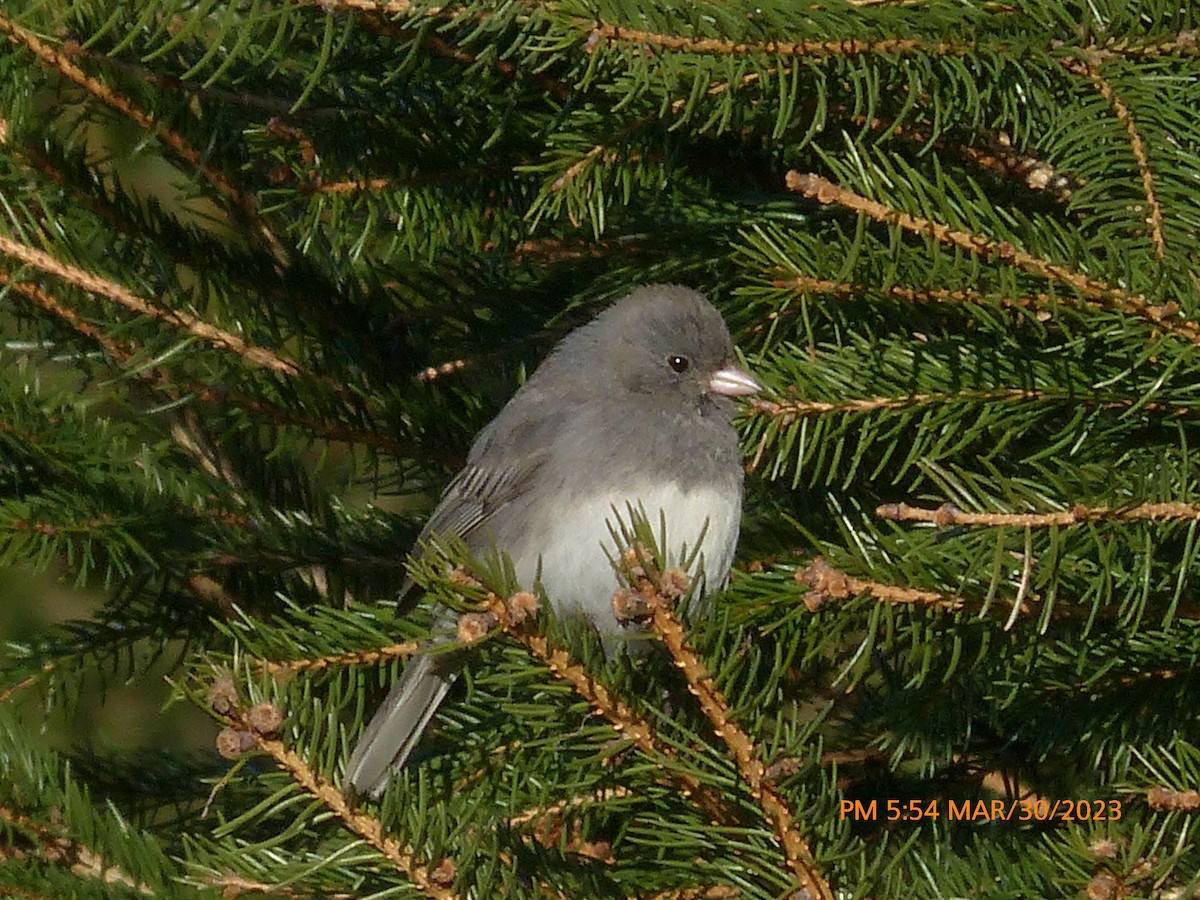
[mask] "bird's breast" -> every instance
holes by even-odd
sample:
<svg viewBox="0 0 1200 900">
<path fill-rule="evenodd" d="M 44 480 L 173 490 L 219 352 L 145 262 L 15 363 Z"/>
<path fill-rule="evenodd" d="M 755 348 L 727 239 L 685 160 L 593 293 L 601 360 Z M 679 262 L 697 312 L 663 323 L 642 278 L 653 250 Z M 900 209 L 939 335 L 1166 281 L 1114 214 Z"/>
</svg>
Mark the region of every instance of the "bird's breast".
<svg viewBox="0 0 1200 900">
<path fill-rule="evenodd" d="M 554 506 L 549 514 L 531 523 L 522 535 L 511 535 L 504 541 L 522 585 L 532 586 L 537 579 L 560 614 L 583 614 L 595 623 L 601 634 L 621 632 L 612 610 L 612 597 L 620 582 L 609 560 L 621 556 L 622 526 L 631 524 L 630 509 L 644 511 L 659 549 L 671 567 L 695 557 L 689 569 L 694 578 L 704 579 L 697 587 L 699 592 L 720 590 L 727 578 L 737 541 L 740 523 L 741 491 L 737 482 L 711 487 L 682 486 L 670 483 L 569 498 Z"/>
</svg>

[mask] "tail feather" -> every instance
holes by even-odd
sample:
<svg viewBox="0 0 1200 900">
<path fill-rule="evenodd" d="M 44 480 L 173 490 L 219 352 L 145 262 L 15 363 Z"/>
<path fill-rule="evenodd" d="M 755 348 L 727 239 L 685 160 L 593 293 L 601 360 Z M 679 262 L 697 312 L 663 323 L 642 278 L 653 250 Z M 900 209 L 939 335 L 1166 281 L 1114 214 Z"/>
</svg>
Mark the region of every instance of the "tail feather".
<svg viewBox="0 0 1200 900">
<path fill-rule="evenodd" d="M 343 781 L 343 791 L 348 794 L 352 792 L 378 798 L 386 787 L 389 771 L 403 766 L 458 674 L 430 655 L 420 655 L 410 662 L 381 705 L 361 737 L 347 764 Z"/>
</svg>

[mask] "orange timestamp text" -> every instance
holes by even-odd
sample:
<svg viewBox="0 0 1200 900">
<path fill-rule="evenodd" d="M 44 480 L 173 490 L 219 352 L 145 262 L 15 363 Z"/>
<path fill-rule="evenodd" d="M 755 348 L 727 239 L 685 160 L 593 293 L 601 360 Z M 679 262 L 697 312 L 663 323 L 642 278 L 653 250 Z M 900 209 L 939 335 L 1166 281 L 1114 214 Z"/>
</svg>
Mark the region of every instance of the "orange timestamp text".
<svg viewBox="0 0 1200 900">
<path fill-rule="evenodd" d="M 1049 822 L 1099 822 L 1120 820 L 1122 815 L 1122 801 L 1118 799 L 1102 800 L 1074 800 L 1066 799 L 1048 800 L 1044 798 L 998 799 L 987 800 L 948 800 L 930 799 L 842 800 L 840 804 L 840 819 L 859 821 L 915 822 L 941 820 L 949 822 Z"/>
</svg>

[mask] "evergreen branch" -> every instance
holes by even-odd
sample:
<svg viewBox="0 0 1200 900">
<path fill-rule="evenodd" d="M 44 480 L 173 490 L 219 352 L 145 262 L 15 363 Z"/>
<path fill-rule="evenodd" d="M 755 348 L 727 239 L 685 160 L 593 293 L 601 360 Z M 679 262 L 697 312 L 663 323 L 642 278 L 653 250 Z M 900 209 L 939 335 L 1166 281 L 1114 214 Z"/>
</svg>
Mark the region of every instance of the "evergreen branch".
<svg viewBox="0 0 1200 900">
<path fill-rule="evenodd" d="M 507 167 L 491 166 L 459 167 L 446 171 L 425 173 L 399 178 L 372 177 L 332 182 L 326 182 L 315 172 L 300 187 L 302 192 L 308 194 L 337 194 L 378 193 L 386 191 L 422 187 L 447 183 L 455 184 L 487 177 L 499 177 L 511 173 Z"/>
<path fill-rule="evenodd" d="M 300 428 L 318 438 L 373 448 L 401 456 L 413 452 L 413 445 L 372 431 L 345 427 L 329 417 L 306 416 L 294 409 L 278 405 L 223 386 L 214 387 L 200 382 L 184 382 L 176 386 L 162 369 L 136 368 L 131 374 L 175 403 L 189 394 L 198 401 L 223 410 L 235 408 L 264 417 L 273 424 Z M 97 344 L 109 358 L 121 366 L 127 365 L 134 357 L 133 347 L 108 337 L 77 313 L 37 286 L 23 282 L 12 282 L 12 275 L 0 269 L 0 285 L 7 285 L 35 304 L 63 321 L 75 332 Z M 418 380 L 427 381 L 447 373 L 443 369 L 456 363 L 448 363 L 436 368 L 432 367 L 417 375 Z M 456 457 L 441 456 L 448 465 L 460 462 Z"/>
<path fill-rule="evenodd" d="M 939 149 L 947 149 L 960 155 L 973 164 L 1007 178 L 1020 177 L 1031 190 L 1047 192 L 1062 202 L 1070 199 L 1072 179 L 1058 172 L 1049 162 L 1016 150 L 1007 134 L 1001 133 L 994 135 L 985 135 L 986 147 L 957 143 L 952 144 L 941 138 L 932 141 L 932 146 Z M 907 139 L 918 145 L 930 144 L 930 135 L 907 125 L 897 125 L 879 118 L 850 113 L 843 108 L 840 113 L 856 124 Z"/>
<path fill-rule="evenodd" d="M 231 873 L 218 876 L 208 875 L 203 878 L 203 883 L 206 887 L 218 889 L 223 900 L 234 900 L 244 894 L 260 894 L 273 897 L 296 898 L 304 900 L 313 900 L 318 896 L 312 892 L 245 878 Z M 334 892 L 322 891 L 319 896 L 323 900 L 359 900 L 361 894 L 354 892 Z"/>
<path fill-rule="evenodd" d="M 986 148 L 960 144 L 949 144 L 941 138 L 933 140 L 932 146 L 939 149 L 948 148 L 979 167 L 1009 178 L 1015 176 L 1021 178 L 1031 190 L 1046 191 L 1062 202 L 1070 199 L 1072 180 L 1056 171 L 1053 165 L 1039 158 L 1019 152 L 1013 147 L 1007 135 L 1002 133 L 988 139 Z M 903 137 L 918 145 L 929 143 L 931 136 L 910 126 L 898 125 L 879 118 L 854 113 L 841 106 L 837 112 L 856 125 L 890 133 L 898 137 Z M 769 76 L 786 77 L 792 74 L 792 67 L 782 67 L 764 72 L 748 72 L 737 81 L 737 88 L 744 88 L 763 80 Z M 708 97 L 717 97 L 734 90 L 734 83 L 727 81 L 713 83 L 705 92 Z M 672 113 L 677 115 L 683 112 L 692 101 L 689 96 L 674 100 L 671 106 Z"/>
<path fill-rule="evenodd" d="M 812 898 L 834 898 L 833 890 L 818 871 L 812 850 L 797 828 L 792 814 L 786 802 L 766 780 L 767 770 L 753 741 L 732 719 L 729 706 L 703 662 L 687 642 L 683 625 L 673 613 L 660 587 L 648 584 L 640 593 L 642 599 L 649 603 L 654 628 L 684 676 L 690 692 L 697 698 L 715 733 L 733 754 L 739 771 L 783 847 L 786 860 L 802 889 Z"/>
<path fill-rule="evenodd" d="M 266 704 L 244 712 L 239 709 L 229 709 L 230 726 L 221 735 L 229 734 L 232 739 L 242 742 L 249 736 L 256 747 L 273 758 L 300 788 L 312 796 L 356 834 L 389 861 L 419 889 L 434 900 L 457 900 L 457 895 L 440 883 L 440 866 L 431 870 L 397 840 L 385 834 L 378 818 L 355 810 L 338 787 L 317 774 L 300 755 L 272 735 L 276 723 L 272 721 L 265 725 L 254 716 Z"/>
<path fill-rule="evenodd" d="M 310 189 L 315 193 L 339 194 L 362 193 L 377 193 L 387 190 L 394 189 L 400 185 L 391 179 L 385 178 L 365 178 L 353 180 L 326 183 L 318 179 Z"/>
<path fill-rule="evenodd" d="M 246 506 L 245 486 L 241 476 L 220 443 L 209 439 L 198 420 L 194 408 L 186 406 L 180 409 L 179 414 L 171 423 L 169 431 L 174 441 L 196 459 L 203 470 L 215 479 L 223 481 L 232 488 L 231 498 L 239 505 Z"/>
<path fill-rule="evenodd" d="M 236 335 L 205 322 L 198 317 L 182 311 L 166 309 L 153 305 L 123 286 L 58 260 L 44 252 L 18 242 L 5 235 L 0 235 L 0 252 L 93 294 L 100 295 L 136 313 L 171 324 L 219 348 L 229 350 L 249 363 L 291 376 L 300 375 L 301 369 L 294 361 L 264 348 L 251 345 Z"/>
<path fill-rule="evenodd" d="M 990 297 L 978 291 L 967 289 L 947 289 L 943 288 L 917 289 L 895 284 L 883 287 L 822 279 L 802 274 L 772 280 L 774 287 L 793 289 L 799 293 L 816 293 L 833 295 L 841 299 L 861 295 L 866 292 L 879 293 L 886 297 L 912 302 L 949 303 L 967 303 L 975 305 L 997 304 L 1003 308 L 1043 309 L 1048 310 L 1063 304 L 1063 298 L 1040 292 L 1016 297 Z M 1097 309 L 1104 309 L 1103 304 L 1083 298 L 1081 304 Z M 764 323 L 753 330 L 760 331 L 769 326 Z"/>
<path fill-rule="evenodd" d="M 1180 32 L 1168 40 L 1155 41 L 1148 43 L 1137 42 L 1126 39 L 1113 39 L 1101 47 L 1090 46 L 1085 49 L 1088 56 L 1098 61 L 1114 58 L 1130 58 L 1153 57 L 1175 54 L 1195 55 L 1200 49 L 1200 41 L 1195 30 L 1188 30 Z"/>
<path fill-rule="evenodd" d="M 41 147 L 27 143 L 19 149 L 12 147 L 12 158 L 29 169 L 39 173 L 64 190 L 70 191 L 77 202 L 115 231 L 119 232 L 129 227 L 109 205 L 98 201 L 96 197 L 80 189 L 76 183 L 59 167 L 53 163 Z M 6 144 L 7 140 L 0 140 L 0 144 Z"/>
<path fill-rule="evenodd" d="M 906 38 L 819 40 L 792 42 L 772 40 L 759 42 L 700 37 L 691 37 L 627 28 L 597 20 L 592 27 L 588 42 L 589 50 L 602 42 L 608 45 L 621 44 L 645 45 L 684 52 L 722 56 L 749 56 L 753 55 L 804 58 L 850 57 L 868 55 L 905 55 L 926 54 L 940 56 L 966 56 L 979 49 L 978 44 L 967 41 L 929 41 Z M 1195 53 L 1200 45 L 1194 32 L 1181 32 L 1174 40 L 1137 43 L 1130 41 L 1115 41 L 1102 48 L 1088 48 L 1087 52 L 1098 59 L 1155 56 L 1181 52 Z M 1001 44 L 992 48 L 998 55 L 1013 53 L 1013 47 Z"/>
<path fill-rule="evenodd" d="M 883 396 L 864 398 L 854 398 L 836 402 L 818 401 L 789 401 L 779 402 L 759 399 L 752 401 L 749 407 L 751 413 L 781 420 L 784 425 L 790 424 L 798 419 L 814 415 L 852 413 L 866 413 L 884 410 L 910 409 L 928 406 L 938 406 L 954 401 L 983 402 L 1011 402 L 1046 399 L 1046 391 L 1034 389 L 1010 388 L 990 391 L 966 391 L 950 393 L 930 393 L 891 397 Z M 1072 402 L 1079 402 L 1079 398 L 1071 395 Z"/>
<path fill-rule="evenodd" d="M 742 56 L 759 55 L 808 58 L 847 57 L 869 54 L 901 54 L 930 53 L 938 55 L 964 55 L 977 48 L 973 43 L 946 41 L 931 44 L 924 41 L 896 38 L 867 41 L 853 40 L 783 42 L 774 40 L 763 42 L 738 41 L 699 37 L 687 37 L 627 28 L 598 21 L 592 28 L 588 43 L 590 48 L 600 43 L 644 45 L 692 53 L 725 56 Z"/>
<path fill-rule="evenodd" d="M 14 282 L 11 273 L 0 268 L 0 286 L 7 285 L 13 290 L 43 309 L 65 322 L 72 330 L 97 344 L 115 360 L 126 361 L 133 355 L 117 342 L 110 340 L 75 311 L 61 304 L 57 299 L 41 288 L 25 282 Z"/>
<path fill-rule="evenodd" d="M 330 107 L 318 108 L 309 106 L 298 110 L 291 99 L 277 98 L 242 90 L 228 90 L 191 80 L 160 74 L 152 68 L 108 55 L 89 47 L 71 44 L 70 51 L 72 56 L 93 61 L 108 68 L 118 71 L 140 83 L 153 84 L 168 91 L 184 91 L 195 98 L 210 100 L 225 106 L 238 106 L 273 114 L 282 117 L 312 119 L 322 117 L 341 117 L 341 111 Z"/>
<path fill-rule="evenodd" d="M 737 89 L 744 88 L 763 80 L 766 74 L 772 74 L 778 77 L 784 77 L 790 75 L 792 71 L 791 67 L 782 67 L 777 70 L 769 70 L 768 73 L 749 72 L 743 75 L 737 82 Z M 719 97 L 734 90 L 734 83 L 729 81 L 721 81 L 711 84 L 706 90 L 706 95 L 710 97 Z M 678 115 L 685 111 L 692 99 L 688 97 L 681 97 L 671 104 L 671 114 Z"/>
<path fill-rule="evenodd" d="M 416 5 L 410 0 L 287 0 L 293 4 L 299 6 L 312 6 L 331 13 L 381 13 L 385 15 L 406 15 L 416 11 Z M 443 10 L 439 7 L 431 7 L 419 10 L 424 15 L 436 15 Z"/>
<path fill-rule="evenodd" d="M 259 215 L 253 199 L 238 188 L 219 170 L 205 162 L 203 155 L 182 136 L 124 97 L 120 95 L 73 63 L 64 52 L 56 50 L 0 12 L 0 33 L 6 34 L 13 43 L 24 46 L 42 62 L 55 70 L 109 108 L 128 119 L 138 127 L 154 134 L 178 159 L 197 171 L 222 194 L 234 204 L 249 223 L 253 224 L 258 238 L 264 241 L 276 261 L 282 265 L 291 255 Z"/>
<path fill-rule="evenodd" d="M 437 900 L 455 900 L 456 895 L 446 888 L 434 883 L 431 871 L 417 860 L 414 854 L 402 846 L 399 841 L 384 834 L 381 822 L 377 818 L 354 810 L 338 787 L 317 775 L 299 755 L 285 746 L 282 741 L 254 732 L 256 745 L 269 755 L 285 770 L 299 786 L 319 801 L 365 841 L 391 862 L 428 896 Z"/>
<path fill-rule="evenodd" d="M 375 665 L 391 660 L 406 658 L 422 651 L 422 646 L 418 642 L 410 641 L 370 650 L 355 651 L 312 658 L 303 658 L 283 661 L 267 660 L 259 660 L 255 663 L 263 670 L 274 676 L 290 673 L 306 671 L 321 671 L 335 667 Z"/>
<path fill-rule="evenodd" d="M 59 664 L 56 659 L 43 664 L 37 673 L 28 676 L 0 690 L 0 703 L 6 703 L 16 694 L 29 688 L 39 683 L 43 677 L 55 671 Z"/>
<path fill-rule="evenodd" d="M 672 889 L 655 892 L 651 894 L 636 895 L 636 900 L 736 900 L 743 895 L 741 889 L 725 885 L 711 885 Z"/>
<path fill-rule="evenodd" d="M 155 893 L 149 886 L 138 882 L 118 866 L 109 862 L 85 845 L 48 826 L 35 822 L 28 816 L 4 807 L 0 807 L 0 820 L 28 837 L 37 849 L 31 852 L 13 845 L 5 846 L 0 843 L 0 861 L 19 859 L 29 856 L 34 856 L 48 865 L 57 866 L 67 865 L 71 873 L 81 877 L 99 880 L 106 884 L 118 884 L 144 895 L 151 895 Z"/>
<path fill-rule="evenodd" d="M 442 56 L 461 63 L 474 64 L 478 58 L 475 54 L 461 47 L 448 43 L 436 34 L 429 34 L 422 39 L 421 46 L 431 50 Z M 573 92 L 573 86 L 554 79 L 542 72 L 534 71 L 528 77 L 535 86 L 551 95 L 560 102 L 568 101 Z M 515 81 L 521 73 L 516 65 L 507 59 L 500 57 L 491 59 L 489 64 L 493 70 L 510 79 Z M 437 10 L 431 10 L 429 14 L 436 14 Z"/>
<path fill-rule="evenodd" d="M 395 439 L 374 431 L 345 427 L 337 421 L 327 417 L 307 416 L 295 410 L 236 391 L 213 387 L 189 381 L 184 386 L 185 390 L 200 401 L 220 409 L 236 408 L 262 416 L 274 424 L 301 428 L 313 436 L 388 452 L 398 457 L 413 453 L 414 445 L 410 442 Z M 432 456 L 448 465 L 461 465 L 461 458 L 443 449 L 432 452 Z"/>
<path fill-rule="evenodd" d="M 398 16 L 413 13 L 428 17 L 437 17 L 448 11 L 441 7 L 430 7 L 419 9 L 409 0 L 398 0 L 382 3 L 365 0 L 289 0 L 300 6 L 318 6 L 325 11 L 335 13 L 366 13 L 372 29 L 377 32 L 405 36 L 413 34 L 412 29 L 398 28 L 377 14 L 381 13 L 385 16 Z M 518 66 L 503 55 L 489 56 L 488 65 L 492 70 L 513 81 L 525 76 L 537 87 L 561 102 L 568 100 L 574 89 L 572 85 L 552 78 L 541 71 L 522 73 Z M 452 61 L 469 65 L 478 63 L 478 55 L 465 48 L 452 43 L 435 33 L 421 35 L 420 47 Z M 480 17 L 485 18 L 489 13 L 485 12 Z"/>
<path fill-rule="evenodd" d="M 1084 77 L 1091 81 L 1098 91 L 1110 104 L 1116 117 L 1123 125 L 1129 137 L 1130 149 L 1139 172 L 1149 212 L 1146 218 L 1156 258 L 1161 261 L 1165 258 L 1166 248 L 1163 232 L 1163 212 L 1155 191 L 1154 176 L 1144 142 L 1130 110 L 1116 93 L 1112 86 L 1100 73 L 1095 65 L 1079 60 L 1065 59 L 1060 61 L 1067 71 Z"/>
<path fill-rule="evenodd" d="M 427 367 L 415 376 L 418 381 L 425 382 L 430 382 L 442 377 L 460 372 L 467 368 L 468 364 L 467 360 L 463 359 L 457 359 L 451 361 L 432 366 Z"/>
<path fill-rule="evenodd" d="M 568 811 L 583 808 L 592 802 L 601 803 L 615 799 L 633 797 L 633 792 L 625 786 L 598 790 L 593 796 L 578 796 L 556 802 L 547 807 L 527 809 L 512 816 L 507 820 L 506 825 L 514 829 L 529 825 L 529 837 L 547 849 L 555 848 L 558 844 L 566 823 L 565 815 Z M 573 855 L 611 865 L 616 861 L 611 852 L 611 843 L 607 841 L 591 841 L 584 837 L 577 821 L 563 849 Z"/>
<path fill-rule="evenodd" d="M 1200 327 L 1181 317 L 1179 307 L 1173 303 L 1154 305 L 1139 295 L 1133 295 L 1079 272 L 1034 256 L 1005 241 L 998 242 L 978 235 L 957 231 L 943 224 L 898 210 L 843 188 L 819 175 L 792 170 L 787 173 L 785 181 L 789 189 L 823 205 L 838 205 L 862 214 L 875 221 L 951 245 L 988 261 L 995 259 L 1018 267 L 1037 276 L 1069 286 L 1087 300 L 1143 318 L 1192 343 L 1200 345 Z"/>
<path fill-rule="evenodd" d="M 751 414 L 779 419 L 784 426 L 810 416 L 868 413 L 886 410 L 902 410 L 941 406 L 953 402 L 986 403 L 1009 403 L 1029 401 L 1054 401 L 1097 406 L 1104 409 L 1127 409 L 1136 407 L 1143 410 L 1184 415 L 1193 411 L 1167 403 L 1143 400 L 1139 398 L 1105 399 L 1082 397 L 1068 390 L 1058 392 L 1042 388 L 1004 388 L 995 390 L 922 393 L 899 396 L 878 396 L 862 398 L 852 398 L 836 402 L 793 400 L 783 402 L 757 399 L 747 406 Z M 764 435 L 757 454 L 750 464 L 751 471 L 757 467 L 766 439 Z"/>
<path fill-rule="evenodd" d="M 1011 144 L 1006 134 L 989 140 L 989 147 L 983 148 L 967 145 L 954 148 L 967 160 L 982 168 L 1006 177 L 1019 177 L 1031 190 L 1046 192 L 1061 202 L 1070 200 L 1072 179 L 1056 170 L 1051 163 L 1028 154 L 1018 152 Z M 945 146 L 945 141 L 935 141 L 934 146 Z M 918 136 L 918 142 L 924 141 L 924 136 Z M 910 131 L 905 136 L 915 137 Z"/>
<path fill-rule="evenodd" d="M 493 593 L 487 595 L 487 609 L 506 633 L 523 645 L 532 656 L 540 661 L 557 677 L 568 684 L 598 713 L 610 722 L 615 730 L 650 758 L 666 758 L 674 762 L 678 759 L 673 750 L 660 744 L 656 739 L 651 725 L 623 700 L 594 678 L 583 665 L 573 660 L 565 649 L 553 646 L 544 635 L 521 626 L 531 606 L 536 611 L 536 597 L 523 591 L 509 599 L 507 603 Z M 682 782 L 683 796 L 694 799 L 707 812 L 717 820 L 728 817 L 723 802 L 692 774 L 681 768 L 676 768 L 671 775 Z"/>
<path fill-rule="evenodd" d="M 829 599 L 848 599 L 855 596 L 866 595 L 884 602 L 896 604 L 918 604 L 955 611 L 964 607 L 962 599 L 935 592 L 864 580 L 849 575 L 833 567 L 822 557 L 816 557 L 806 568 L 796 568 L 794 577 L 797 584 L 812 589 L 804 596 L 804 603 L 811 612 L 815 612 Z"/>
<path fill-rule="evenodd" d="M 1200 520 L 1200 505 L 1183 502 L 1144 503 L 1127 507 L 1112 507 L 1077 505 L 1068 510 L 1045 513 L 978 513 L 964 512 L 949 502 L 936 508 L 914 507 L 904 503 L 882 505 L 876 508 L 875 514 L 884 520 L 927 522 L 941 527 L 954 526 L 972 526 L 999 527 L 1011 526 L 1031 528 L 1066 527 L 1089 522 L 1106 521 L 1157 521 Z"/>
<path fill-rule="evenodd" d="M 596 144 L 573 163 L 551 184 L 551 192 L 558 192 L 565 188 L 587 168 L 589 164 L 599 158 L 605 164 L 611 164 L 621 157 L 616 150 L 610 150 L 605 154 L 606 144 Z M 627 130 L 635 128 L 638 122 Z M 630 161 L 635 161 L 632 156 Z"/>
<path fill-rule="evenodd" d="M 610 240 L 570 241 L 558 238 L 528 239 L 513 246 L 513 261 L 518 264 L 529 262 L 538 265 L 547 265 L 565 261 L 602 259 L 609 254 L 637 254 L 642 250 L 627 237 L 620 237 Z"/>
</svg>

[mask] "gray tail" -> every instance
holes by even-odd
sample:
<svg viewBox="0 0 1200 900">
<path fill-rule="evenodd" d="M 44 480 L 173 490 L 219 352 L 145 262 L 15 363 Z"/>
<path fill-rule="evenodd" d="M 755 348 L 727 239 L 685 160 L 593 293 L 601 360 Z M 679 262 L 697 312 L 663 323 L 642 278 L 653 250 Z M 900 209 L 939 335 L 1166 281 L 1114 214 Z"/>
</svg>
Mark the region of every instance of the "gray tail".
<svg viewBox="0 0 1200 900">
<path fill-rule="evenodd" d="M 343 790 L 346 794 L 357 793 L 377 798 L 384 792 L 390 770 L 402 767 L 455 679 L 457 672 L 445 670 L 444 662 L 424 654 L 412 659 L 379 708 L 358 742 L 347 764 L 343 781 Z"/>
</svg>

